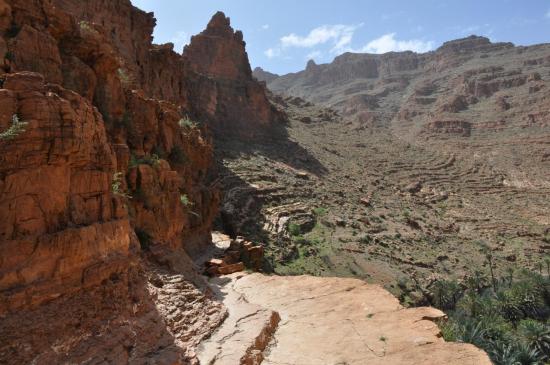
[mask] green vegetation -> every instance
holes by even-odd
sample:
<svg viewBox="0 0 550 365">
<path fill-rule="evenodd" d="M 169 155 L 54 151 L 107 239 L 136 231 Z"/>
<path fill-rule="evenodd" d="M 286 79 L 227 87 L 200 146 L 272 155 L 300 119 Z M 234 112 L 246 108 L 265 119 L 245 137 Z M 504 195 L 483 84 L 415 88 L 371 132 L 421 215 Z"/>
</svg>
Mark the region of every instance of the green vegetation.
<svg viewBox="0 0 550 365">
<path fill-rule="evenodd" d="M 445 340 L 471 343 L 485 350 L 495 364 L 546 364 L 550 359 L 550 276 L 523 269 L 517 273 L 512 269 L 507 270 L 506 275 L 496 278 L 492 266 L 492 256 L 488 253 L 486 258 L 489 269 L 494 274 L 485 275 L 478 271 L 473 274 L 462 284 L 452 280 L 437 281 L 433 286 L 431 300 L 433 305 L 447 312 L 449 320 L 441 326 Z"/>
<path fill-rule="evenodd" d="M 12 23 L 6 32 L 6 34 L 5 34 L 7 38 L 15 38 L 19 33 L 21 29 L 21 27 L 14 23 Z"/>
<path fill-rule="evenodd" d="M 12 125 L 5 131 L 1 133 L 0 134 L 0 140 L 10 140 L 15 138 L 19 135 L 25 131 L 25 127 L 29 124 L 26 122 L 20 121 L 20 120 L 18 116 L 14 114 L 12 117 Z"/>
<path fill-rule="evenodd" d="M 310 232 L 303 232 L 299 226 L 291 222 L 288 227 L 292 249 L 291 251 L 287 252 L 283 262 L 279 265 L 273 265 L 275 272 L 282 275 L 300 275 L 304 274 L 315 275 L 322 275 L 326 269 L 328 264 L 328 258 L 334 254 L 334 247 L 332 244 L 331 229 L 320 223 L 320 216 L 326 214 L 327 210 L 321 207 L 315 214 L 317 219 L 316 224 Z"/>
<path fill-rule="evenodd" d="M 327 214 L 328 210 L 327 208 L 322 207 L 318 207 L 313 209 L 313 212 L 317 217 L 321 217 Z"/>
<path fill-rule="evenodd" d="M 178 123 L 181 128 L 187 128 L 189 129 L 198 128 L 198 123 L 194 121 L 187 117 L 185 118 L 180 119 L 179 123 Z"/>
<path fill-rule="evenodd" d="M 126 70 L 122 68 L 118 68 L 117 72 L 119 79 L 123 85 L 127 85 L 129 84 L 131 80 L 129 75 Z"/>
<path fill-rule="evenodd" d="M 180 202 L 186 207 L 190 207 L 194 205 L 189 199 L 187 195 L 188 194 L 181 194 L 180 197 Z"/>
<path fill-rule="evenodd" d="M 155 155 L 160 159 L 164 159 L 168 156 L 167 155 L 162 146 L 157 145 L 157 146 L 154 147 L 152 151 L 152 156 L 156 156 Z"/>
<path fill-rule="evenodd" d="M 288 226 L 288 230 L 291 236 L 298 236 L 301 234 L 301 230 L 300 226 L 296 224 L 290 223 Z"/>
<path fill-rule="evenodd" d="M 129 167 L 131 168 L 136 167 L 142 164 L 146 164 L 151 166 L 153 167 L 157 166 L 160 162 L 160 157 L 156 154 L 147 155 L 140 158 L 136 157 L 133 153 L 130 158 Z"/>
<path fill-rule="evenodd" d="M 89 32 L 97 33 L 97 31 L 89 22 L 85 21 L 80 21 L 79 24 L 80 28 L 82 32 L 86 32 L 91 33 Z"/>
<path fill-rule="evenodd" d="M 113 178 L 111 186 L 111 190 L 114 195 L 126 198 L 131 198 L 131 196 L 123 191 L 122 184 L 123 174 L 120 172 L 116 172 L 113 176 Z"/>
</svg>

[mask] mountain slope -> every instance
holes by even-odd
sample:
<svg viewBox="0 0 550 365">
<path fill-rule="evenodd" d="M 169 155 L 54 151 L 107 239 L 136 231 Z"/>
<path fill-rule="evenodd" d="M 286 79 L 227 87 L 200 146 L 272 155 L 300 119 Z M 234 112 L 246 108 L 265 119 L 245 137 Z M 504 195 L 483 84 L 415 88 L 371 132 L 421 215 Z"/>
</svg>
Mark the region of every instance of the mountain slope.
<svg viewBox="0 0 550 365">
<path fill-rule="evenodd" d="M 0 364 L 63 364 L 67 363 L 114 364 L 198 364 L 197 347 L 233 318 L 237 307 L 225 308 L 222 298 L 217 298 L 201 273 L 202 257 L 212 253 L 211 230 L 221 202 L 220 173 L 215 164 L 214 143 L 289 143 L 285 113 L 269 102 L 265 87 L 252 77 L 242 33 L 233 30 L 226 15 L 217 12 L 202 33 L 194 37 L 181 55 L 174 52 L 172 44 L 152 45 L 153 16 L 132 6 L 130 0 L 0 0 L 0 129 L 0 351 Z M 236 362 L 257 365 L 262 359 L 262 347 L 273 333 L 258 326 L 256 335 L 243 340 L 254 342 Z M 487 360 L 486 355 L 470 346 L 447 345 L 438 340 L 450 358 L 457 354 Z M 420 354 L 423 349 L 408 341 L 405 346 Z M 433 323 L 428 323 L 432 337 L 437 334 Z M 276 319 L 274 311 L 266 310 L 269 319 Z M 229 333 L 238 336 L 240 327 L 236 326 Z M 234 322 L 240 325 L 250 318 L 246 316 Z M 379 288 L 375 291 L 389 298 L 389 294 Z M 417 333 L 413 327 L 403 333 Z M 399 318 L 391 325 L 400 326 Z"/>
</svg>

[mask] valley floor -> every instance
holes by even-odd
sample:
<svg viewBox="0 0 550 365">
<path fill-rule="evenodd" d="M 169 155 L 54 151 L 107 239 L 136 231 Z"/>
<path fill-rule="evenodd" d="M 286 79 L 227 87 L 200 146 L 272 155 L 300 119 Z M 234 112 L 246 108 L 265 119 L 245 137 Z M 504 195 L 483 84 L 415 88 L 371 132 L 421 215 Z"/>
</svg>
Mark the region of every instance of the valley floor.
<svg viewBox="0 0 550 365">
<path fill-rule="evenodd" d="M 542 261 L 544 252 L 548 249 L 547 234 L 550 190 L 546 187 L 521 187 L 508 183 L 510 177 L 483 158 L 471 158 L 476 149 L 460 151 L 452 139 L 447 149 L 412 144 L 398 138 L 385 128 L 359 128 L 333 115 L 326 119 L 327 112 L 314 106 L 306 104 L 289 108 L 290 124 L 281 136 L 251 145 L 227 142 L 218 146 L 218 159 L 223 160 L 222 171 L 225 196 L 222 214 L 226 231 L 266 243 L 271 270 L 283 275 L 350 276 L 385 285 L 407 303 L 422 304 L 425 289 L 439 277 L 461 278 L 477 269 L 486 270 L 483 246 L 488 245 L 494 254 L 497 270 L 503 272 L 510 267 L 534 267 Z"/>
</svg>

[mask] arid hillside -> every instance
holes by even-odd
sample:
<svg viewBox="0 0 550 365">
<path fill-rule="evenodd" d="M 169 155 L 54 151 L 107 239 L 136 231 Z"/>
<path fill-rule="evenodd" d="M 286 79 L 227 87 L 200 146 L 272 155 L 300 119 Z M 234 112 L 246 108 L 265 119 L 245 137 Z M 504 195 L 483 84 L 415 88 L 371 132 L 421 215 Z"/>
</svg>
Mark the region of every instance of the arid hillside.
<svg viewBox="0 0 550 365">
<path fill-rule="evenodd" d="M 430 308 L 406 309 L 383 288 L 354 279 L 278 278 L 236 271 L 262 268 L 263 243 L 273 251 L 275 241 L 260 241 L 265 235 L 236 238 L 238 219 L 254 202 L 259 186 L 247 184 L 240 174 L 225 165 L 226 158 L 254 162 L 249 156 L 250 148 L 279 153 L 296 151 L 310 169 L 328 169 L 308 158 L 307 147 L 293 141 L 293 126 L 283 100 L 272 101 L 264 84 L 253 78 L 242 33 L 233 29 L 224 13 L 216 13 L 201 34 L 195 35 L 181 55 L 173 51 L 173 44 L 158 45 L 151 43 L 155 17 L 132 6 L 130 0 L 0 0 L 0 364 L 237 364 L 284 363 L 303 365 L 306 360 L 316 364 L 340 362 L 362 364 L 365 358 L 404 364 L 413 357 L 424 363 L 454 363 L 461 358 L 473 364 L 489 363 L 487 354 L 471 345 L 446 343 L 434 321 L 444 319 L 443 312 Z M 299 327 L 306 308 L 291 303 L 302 302 L 304 293 L 326 300 L 316 303 L 318 311 L 331 311 L 315 329 Z M 303 351 L 297 356 L 294 329 L 343 342 L 351 335 L 355 339 L 342 352 L 330 347 L 320 352 L 315 337 L 302 336 Z M 223 248 L 211 239 L 214 225 L 232 235 L 223 239 Z M 254 211 L 248 217 L 254 228 L 264 220 Z M 250 190 L 252 202 L 231 200 Z M 351 323 L 343 331 L 332 332 L 343 320 Z M 227 176 L 238 181 L 240 194 L 231 187 Z M 281 293 L 288 302 L 276 303 L 272 297 Z M 206 275 L 235 274 L 207 281 Z M 341 297 L 349 303 L 336 309 L 334 305 Z M 267 171 L 264 178 L 272 182 L 275 175 Z M 231 212 L 227 202 L 235 203 Z"/>
<path fill-rule="evenodd" d="M 329 64 L 317 65 L 311 60 L 304 71 L 268 79 L 270 89 L 275 92 L 299 97 L 317 104 L 338 110 L 341 116 L 359 128 L 376 126 L 391 129 L 395 136 L 417 145 L 435 146 L 434 150 L 461 153 L 466 147 L 477 152 L 476 158 L 507 174 L 505 186 L 548 188 L 548 177 L 543 166 L 549 167 L 547 142 L 550 104 L 550 92 L 548 87 L 550 60 L 550 45 L 545 44 L 527 47 L 515 46 L 510 43 L 491 43 L 487 38 L 473 36 L 448 42 L 433 52 L 418 54 L 411 52 L 394 52 L 381 55 L 357 54 L 345 53 Z M 259 71 L 255 73 L 260 80 L 267 80 Z"/>
<path fill-rule="evenodd" d="M 348 53 L 337 57 L 331 64 L 317 65 L 310 60 L 305 71 L 276 77 L 258 69 L 255 74 L 261 81 L 267 79 L 275 103 L 290 116 L 289 133 L 291 142 L 282 150 L 275 143 L 250 149 L 252 157 L 245 159 L 225 158 L 227 169 L 256 188 L 257 204 L 246 204 L 248 211 L 258 211 L 265 220 L 261 225 L 241 224 L 238 229 L 253 230 L 270 237 L 272 266 L 276 272 L 356 276 L 387 284 L 413 302 L 422 302 L 430 293 L 429 287 L 437 277 L 454 277 L 460 279 L 485 266 L 485 255 L 480 253 L 488 244 L 501 272 L 512 268 L 539 267 L 549 251 L 550 217 L 550 128 L 548 124 L 550 115 L 550 45 L 517 47 L 509 43 L 490 43 L 487 38 L 473 37 L 448 42 L 435 51 L 424 54 L 406 52 L 377 55 Z M 238 187 L 240 181 L 228 176 L 228 185 Z"/>
</svg>

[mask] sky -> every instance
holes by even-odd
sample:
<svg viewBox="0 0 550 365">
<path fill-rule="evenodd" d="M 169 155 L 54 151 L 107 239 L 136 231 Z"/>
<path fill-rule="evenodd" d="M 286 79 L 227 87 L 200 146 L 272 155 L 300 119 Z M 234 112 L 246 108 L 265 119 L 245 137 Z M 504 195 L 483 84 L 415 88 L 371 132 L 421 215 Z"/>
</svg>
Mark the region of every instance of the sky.
<svg viewBox="0 0 550 365">
<path fill-rule="evenodd" d="M 156 43 L 174 42 L 177 53 L 181 51 L 192 35 L 201 32 L 216 11 L 221 10 L 231 18 L 232 27 L 243 31 L 251 66 L 259 66 L 270 72 L 281 74 L 303 70 L 308 60 L 312 59 L 319 64 L 331 62 L 336 56 L 345 52 L 379 53 L 408 50 L 423 52 L 434 50 L 446 41 L 465 37 L 474 34 L 488 37 L 492 42 L 512 42 L 519 46 L 550 42 L 550 0 L 330 0 L 199 0 L 131 0 L 134 5 L 146 11 L 153 11 L 158 21 L 154 34 Z"/>
</svg>

